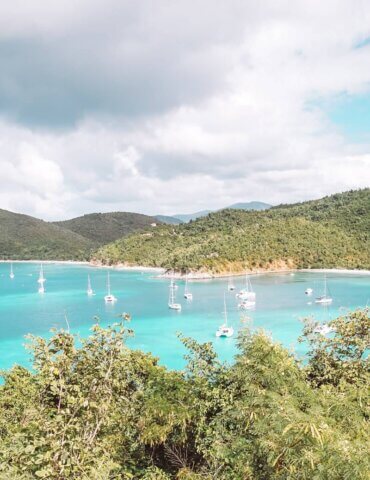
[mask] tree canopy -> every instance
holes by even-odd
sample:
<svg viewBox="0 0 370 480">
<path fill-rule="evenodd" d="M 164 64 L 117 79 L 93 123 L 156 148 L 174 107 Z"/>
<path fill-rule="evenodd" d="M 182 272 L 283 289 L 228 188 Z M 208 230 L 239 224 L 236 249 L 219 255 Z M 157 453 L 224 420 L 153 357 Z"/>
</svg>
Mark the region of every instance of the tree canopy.
<svg viewBox="0 0 370 480">
<path fill-rule="evenodd" d="M 239 352 L 232 365 L 219 361 L 211 343 L 200 344 L 188 338 L 181 338 L 188 350 L 187 366 L 184 371 L 172 371 L 160 366 L 152 355 L 128 349 L 125 339 L 133 333 L 128 327 L 129 316 L 124 314 L 122 322 L 105 329 L 96 324 L 89 339 L 79 339 L 67 331 L 56 331 L 50 340 L 30 336 L 34 362 L 33 371 L 17 366 L 4 374 L 4 383 L 0 388 L 0 480 L 61 479 L 105 480 L 110 479 L 177 480 L 304 479 L 367 479 L 370 469 L 368 444 L 369 432 L 369 369 L 370 319 L 368 310 L 358 310 L 330 322 L 333 333 L 327 336 L 315 332 L 316 323 L 307 319 L 302 338 L 309 348 L 307 364 L 302 364 L 293 355 L 263 332 L 243 329 L 237 339 Z"/>
</svg>

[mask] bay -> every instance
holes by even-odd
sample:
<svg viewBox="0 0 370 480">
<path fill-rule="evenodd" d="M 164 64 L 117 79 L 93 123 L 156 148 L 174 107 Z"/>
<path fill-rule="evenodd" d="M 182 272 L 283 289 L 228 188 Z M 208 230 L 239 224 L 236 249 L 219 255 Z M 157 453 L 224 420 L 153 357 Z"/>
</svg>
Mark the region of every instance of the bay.
<svg viewBox="0 0 370 480">
<path fill-rule="evenodd" d="M 322 293 L 324 274 L 320 272 L 305 272 L 255 275 L 250 277 L 257 297 L 255 310 L 242 312 L 238 308 L 238 301 L 235 297 L 236 292 L 244 286 L 244 277 L 234 277 L 235 292 L 228 292 L 226 279 L 199 280 L 189 281 L 189 289 L 193 294 L 193 301 L 183 299 L 184 282 L 178 280 L 177 299 L 182 305 L 182 312 L 167 309 L 169 280 L 157 278 L 157 273 L 110 269 L 112 293 L 119 299 L 114 305 L 105 305 L 107 269 L 82 265 L 60 264 L 44 264 L 44 272 L 46 279 L 44 296 L 37 293 L 39 265 L 32 263 L 13 263 L 15 279 L 9 279 L 9 264 L 1 263 L 0 268 L 0 369 L 8 369 L 15 364 L 30 366 L 29 353 L 24 349 L 25 337 L 28 333 L 48 337 L 52 328 L 67 328 L 66 317 L 72 332 L 86 337 L 97 318 L 103 327 L 118 321 L 121 313 L 126 312 L 133 316 L 130 326 L 135 332 L 135 336 L 129 340 L 130 347 L 150 352 L 159 358 L 160 363 L 172 369 L 183 368 L 185 350 L 177 336 L 179 332 L 200 342 L 212 341 L 221 359 L 231 361 L 236 352 L 236 334 L 245 324 L 254 329 L 263 329 L 271 334 L 272 338 L 292 350 L 299 357 L 304 358 L 305 345 L 296 342 L 302 331 L 302 318 L 311 316 L 323 323 L 348 311 L 366 306 L 370 297 L 370 276 L 365 274 L 329 273 L 327 277 L 333 303 L 326 307 L 314 303 L 314 297 Z M 215 338 L 215 332 L 223 320 L 223 298 L 225 292 L 230 325 L 234 327 L 235 333 L 233 338 Z M 86 293 L 88 273 L 90 276 L 95 295 L 89 298 Z M 310 298 L 303 293 L 308 286 L 315 290 Z"/>
</svg>

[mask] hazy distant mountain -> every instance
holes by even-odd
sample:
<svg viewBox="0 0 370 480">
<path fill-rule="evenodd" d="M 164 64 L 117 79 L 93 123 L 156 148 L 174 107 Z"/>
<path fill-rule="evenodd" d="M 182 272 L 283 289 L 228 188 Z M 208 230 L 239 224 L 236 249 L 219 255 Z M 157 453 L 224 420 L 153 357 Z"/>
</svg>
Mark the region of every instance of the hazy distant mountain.
<svg viewBox="0 0 370 480">
<path fill-rule="evenodd" d="M 155 218 L 159 221 L 163 223 L 176 225 L 184 222 L 178 218 L 171 216 L 159 215 L 155 215 Z"/>
<path fill-rule="evenodd" d="M 76 233 L 88 239 L 98 245 L 102 245 L 111 242 L 138 230 L 148 227 L 153 223 L 157 223 L 160 221 L 157 218 L 141 214 L 128 212 L 112 212 L 110 213 L 97 213 L 87 214 L 70 220 L 55 222 L 53 224 Z"/>
<path fill-rule="evenodd" d="M 253 201 L 252 202 L 240 203 L 236 203 L 224 208 L 229 208 L 243 210 L 265 210 L 272 207 L 268 204 L 263 202 Z M 204 210 L 193 213 L 189 214 L 176 214 L 171 217 L 176 218 L 181 220 L 182 222 L 186 223 L 197 218 L 203 217 L 216 210 Z M 222 210 L 224 209 L 219 209 Z M 167 223 L 169 222 L 164 222 Z"/>
<path fill-rule="evenodd" d="M 185 223 L 189 222 L 190 220 L 194 220 L 197 218 L 205 216 L 212 212 L 211 210 L 202 210 L 204 211 L 199 211 L 194 213 L 186 214 L 178 214 L 171 216 L 178 219 Z"/>
<path fill-rule="evenodd" d="M 18 259 L 27 260 L 31 259 L 50 260 L 75 260 L 88 259 L 91 251 L 94 246 L 92 241 L 78 234 L 60 227 L 51 223 L 46 222 L 33 217 L 0 209 L 0 257 L 7 259 Z"/>
<path fill-rule="evenodd" d="M 264 210 L 268 209 L 272 207 L 272 205 L 263 202 L 253 201 L 252 202 L 240 203 L 236 203 L 226 208 L 228 208 L 244 210 Z"/>
</svg>

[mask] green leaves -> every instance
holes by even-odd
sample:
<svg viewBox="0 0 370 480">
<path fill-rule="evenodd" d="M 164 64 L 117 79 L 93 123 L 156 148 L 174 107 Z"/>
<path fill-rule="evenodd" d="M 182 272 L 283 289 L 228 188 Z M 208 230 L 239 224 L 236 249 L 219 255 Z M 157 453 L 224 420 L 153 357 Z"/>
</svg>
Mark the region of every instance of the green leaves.
<svg viewBox="0 0 370 480">
<path fill-rule="evenodd" d="M 369 319 L 367 310 L 346 315 L 332 322 L 336 332 L 328 338 L 314 333 L 315 323 L 308 321 L 303 332 L 311 347 L 308 365 L 304 367 L 284 348 L 276 344 L 263 332 L 243 331 L 238 339 L 239 353 L 231 366 L 220 362 L 210 343 L 199 344 L 191 339 L 179 337 L 189 351 L 187 368 L 182 372 L 169 371 L 157 364 L 157 359 L 145 353 L 128 349 L 124 342 L 132 333 L 126 326 L 130 315 L 122 314 L 122 322 L 105 329 L 96 324 L 89 339 L 79 339 L 65 331 L 55 332 L 50 341 L 31 337 L 31 349 L 34 353 L 34 374 L 18 366 L 4 374 L 5 383 L 0 388 L 0 480 L 63 479 L 84 480 L 155 480 L 236 480 L 245 479 L 256 480 L 367 479 L 369 468 L 368 444 L 370 411 L 368 361 Z"/>
</svg>

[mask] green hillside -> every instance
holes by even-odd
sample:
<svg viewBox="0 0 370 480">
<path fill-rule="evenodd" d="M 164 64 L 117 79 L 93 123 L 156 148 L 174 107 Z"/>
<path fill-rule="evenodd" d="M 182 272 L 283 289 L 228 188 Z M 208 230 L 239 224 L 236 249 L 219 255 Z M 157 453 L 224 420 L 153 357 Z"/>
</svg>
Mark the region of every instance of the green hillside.
<svg viewBox="0 0 370 480">
<path fill-rule="evenodd" d="M 154 231 L 148 231 L 127 237 L 100 249 L 96 255 L 96 259 L 107 264 L 122 262 L 147 266 L 157 266 L 179 270 L 191 269 L 219 273 L 231 271 L 240 272 L 246 269 L 254 270 L 263 269 L 271 270 L 285 268 L 370 268 L 370 188 L 335 195 L 319 200 L 292 205 L 284 205 L 264 211 L 245 211 L 228 209 L 214 213 L 189 223 L 176 226 L 162 225 Z"/>
<path fill-rule="evenodd" d="M 97 213 L 89 214 L 69 220 L 65 221 L 54 222 L 54 225 L 67 229 L 88 239 L 98 245 L 102 245 L 111 242 L 131 233 L 149 226 L 153 223 L 158 223 L 159 219 L 145 215 L 127 212 L 113 212 L 111 213 Z"/>
<path fill-rule="evenodd" d="M 19 259 L 26 260 L 30 259 L 51 260 L 87 260 L 94 245 L 91 241 L 73 232 L 61 228 L 57 226 L 29 216 L 15 213 L 0 209 L 0 258 L 7 259 Z"/>
</svg>

